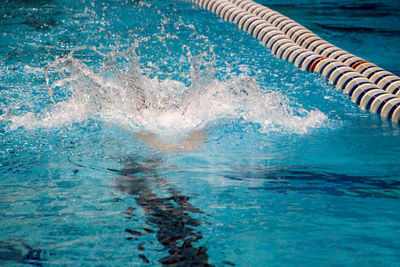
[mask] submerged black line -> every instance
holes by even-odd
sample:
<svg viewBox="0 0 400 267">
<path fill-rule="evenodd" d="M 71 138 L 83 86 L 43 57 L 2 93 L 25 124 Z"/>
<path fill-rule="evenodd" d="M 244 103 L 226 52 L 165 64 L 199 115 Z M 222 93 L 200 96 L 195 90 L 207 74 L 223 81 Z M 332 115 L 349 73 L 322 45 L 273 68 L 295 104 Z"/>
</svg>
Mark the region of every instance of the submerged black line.
<svg viewBox="0 0 400 267">
<path fill-rule="evenodd" d="M 233 180 L 265 179 L 263 186 L 251 187 L 252 190 L 264 190 L 281 192 L 296 191 L 306 193 L 315 192 L 319 192 L 331 195 L 337 195 L 339 196 L 349 194 L 359 197 L 388 198 L 399 199 L 398 193 L 400 189 L 400 182 L 394 177 L 377 177 L 355 176 L 319 170 L 291 167 L 285 168 L 265 168 L 243 169 L 225 176 L 227 178 Z"/>
<path fill-rule="evenodd" d="M 158 242 L 164 246 L 164 250 L 167 250 L 169 255 L 160 259 L 159 262 L 165 266 L 209 266 L 208 259 L 207 248 L 203 246 L 197 247 L 194 245 L 203 237 L 200 231 L 196 231 L 196 227 L 200 226 L 202 222 L 192 217 L 189 213 L 201 213 L 203 212 L 189 203 L 189 197 L 181 195 L 179 191 L 171 188 L 168 191 L 171 197 L 160 197 L 150 188 L 150 182 L 155 178 L 159 181 L 163 179 L 154 175 L 154 170 L 141 166 L 135 162 L 130 162 L 130 164 L 120 172 L 123 176 L 116 181 L 116 188 L 121 191 L 130 195 L 135 196 L 136 203 L 143 209 L 147 217 L 146 224 L 157 229 L 154 231 L 147 228 L 142 228 L 145 232 L 150 233 L 155 232 Z M 138 231 L 130 229 L 126 229 L 125 231 L 135 236 L 140 236 L 144 234 Z M 138 256 L 146 263 L 150 262 L 142 253 Z M 137 248 L 141 251 L 146 250 L 142 242 Z"/>
<path fill-rule="evenodd" d="M 24 242 L 13 240 L 11 241 L 0 241 L 0 265 L 2 261 L 4 263 L 9 261 L 38 266 L 42 266 L 42 263 L 46 261 L 42 256 L 43 251 L 40 249 L 34 248 Z"/>
<path fill-rule="evenodd" d="M 143 261 L 143 262 L 147 263 L 151 263 L 150 262 L 145 255 L 141 254 L 139 254 L 139 259 L 140 257 Z"/>
<path fill-rule="evenodd" d="M 380 34 L 387 34 L 396 35 L 400 33 L 400 31 L 398 30 L 388 29 L 384 29 L 368 27 L 360 27 L 345 25 L 347 26 L 336 25 L 332 25 L 317 23 L 314 24 L 324 29 L 333 30 L 331 31 L 350 32 L 373 33 Z"/>
</svg>

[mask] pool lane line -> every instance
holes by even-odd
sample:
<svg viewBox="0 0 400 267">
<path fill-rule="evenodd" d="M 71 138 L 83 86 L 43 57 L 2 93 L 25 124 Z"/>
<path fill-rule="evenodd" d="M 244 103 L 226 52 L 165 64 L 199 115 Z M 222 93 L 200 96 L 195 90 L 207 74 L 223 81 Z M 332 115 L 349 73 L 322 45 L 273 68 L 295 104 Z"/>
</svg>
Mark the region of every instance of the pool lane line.
<svg viewBox="0 0 400 267">
<path fill-rule="evenodd" d="M 159 252 L 167 251 L 169 255 L 157 260 L 164 266 L 196 266 L 211 267 L 215 265 L 209 264 L 208 248 L 205 245 L 197 247 L 196 245 L 203 237 L 201 230 L 197 228 L 204 224 L 210 223 L 194 218 L 189 214 L 204 214 L 204 212 L 190 203 L 190 197 L 184 195 L 178 190 L 173 188 L 164 178 L 159 176 L 157 172 L 160 162 L 159 158 L 151 158 L 145 159 L 143 164 L 137 157 L 127 157 L 124 168 L 120 169 L 95 167 L 81 164 L 68 157 L 68 161 L 74 165 L 81 168 L 89 168 L 94 170 L 111 172 L 120 176 L 114 180 L 114 188 L 123 193 L 134 197 L 137 205 L 142 208 L 146 216 L 145 224 L 152 228 L 143 227 L 140 232 L 135 229 L 125 228 L 125 232 L 129 234 L 128 241 L 133 240 L 137 242 L 139 237 L 149 234 L 155 234 L 158 242 L 165 248 Z M 139 243 L 137 247 L 139 252 L 138 257 L 142 260 L 144 264 L 151 264 L 150 260 L 144 255 L 146 241 Z M 161 197 L 153 190 L 153 186 L 160 187 L 170 186 L 166 189 L 170 196 L 166 197 Z M 135 207 L 130 206 L 124 211 L 126 219 L 130 219 L 137 221 L 134 217 Z M 236 265 L 226 260 L 220 262 L 224 265 Z M 121 198 L 117 197 L 112 201 L 119 202 Z M 78 172 L 75 168 L 74 173 Z"/>
<path fill-rule="evenodd" d="M 308 29 L 288 17 L 281 14 L 267 7 L 250 0 L 228 0 L 240 8 L 253 14 L 265 20 L 273 25 L 280 30 L 293 41 L 300 46 L 321 55 L 322 56 L 332 58 L 344 63 L 362 74 L 363 76 L 368 78 L 380 88 L 398 96 L 400 96 L 400 77 L 393 74 L 376 65 L 337 47 L 318 36 Z"/>
<path fill-rule="evenodd" d="M 189 203 L 189 197 L 181 194 L 178 190 L 171 188 L 168 189 L 169 197 L 161 197 L 157 195 L 152 188 L 155 183 L 165 184 L 165 180 L 157 175 L 151 167 L 140 166 L 142 165 L 135 160 L 131 160 L 119 173 L 121 177 L 116 179 L 115 188 L 124 193 L 134 196 L 136 202 L 143 210 L 146 216 L 146 224 L 150 226 L 154 229 L 142 228 L 148 233 L 155 233 L 157 240 L 169 254 L 158 260 L 164 266 L 199 266 L 210 267 L 214 265 L 209 264 L 208 249 L 204 246 L 194 246 L 204 237 L 198 227 L 204 223 L 192 217 L 189 213 L 204 213 L 200 210 Z M 133 229 L 126 228 L 125 231 L 132 236 L 126 239 L 131 240 L 146 234 Z M 135 208 L 130 207 L 125 211 L 128 219 L 132 219 Z M 141 253 L 137 256 L 142 259 L 144 263 L 151 263 L 142 252 Z M 145 245 L 143 242 L 138 245 L 138 251 L 145 251 Z"/>
<path fill-rule="evenodd" d="M 302 47 L 290 38 L 283 32 L 265 19 L 247 11 L 227 0 L 190 0 L 198 5 L 218 15 L 226 21 L 233 22 L 241 29 L 245 30 L 256 38 L 269 48 L 272 54 L 278 58 L 291 62 L 299 69 L 318 73 L 325 78 L 336 88 L 340 89 L 350 97 L 351 101 L 364 110 L 368 110 L 373 113 L 376 113 L 396 123 L 400 123 L 400 93 L 393 89 L 397 84 L 396 79 L 388 76 L 384 77 L 380 77 L 380 84 L 384 80 L 391 80 L 382 88 L 380 88 L 368 78 L 363 76 L 358 70 L 365 72 L 372 63 L 367 62 L 361 59 L 351 66 L 334 58 L 328 56 L 340 52 L 327 45 L 323 45 L 326 49 L 320 51 L 328 51 L 333 52 L 320 54 Z M 254 12 L 267 12 L 262 6 L 254 9 L 257 4 L 248 0 L 242 0 L 241 5 Z M 287 30 L 292 38 L 295 31 Z"/>
<path fill-rule="evenodd" d="M 48 263 L 43 254 L 43 250 L 40 248 L 34 248 L 27 244 L 24 240 L 20 239 L 14 239 L 10 238 L 6 240 L 0 240 L 0 263 L 5 264 L 1 266 L 13 266 L 17 264 L 20 265 L 26 265 L 43 266 L 43 264 Z"/>
</svg>

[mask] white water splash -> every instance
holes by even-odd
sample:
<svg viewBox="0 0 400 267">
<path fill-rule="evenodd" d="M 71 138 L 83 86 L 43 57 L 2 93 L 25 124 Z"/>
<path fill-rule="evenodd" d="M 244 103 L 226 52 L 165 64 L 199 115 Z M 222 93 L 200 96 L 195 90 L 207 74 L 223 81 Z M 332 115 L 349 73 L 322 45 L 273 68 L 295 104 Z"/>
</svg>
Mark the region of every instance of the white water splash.
<svg viewBox="0 0 400 267">
<path fill-rule="evenodd" d="M 313 128 L 322 126 L 327 118 L 323 113 L 317 110 L 307 111 L 296 106 L 279 93 L 261 89 L 255 79 L 244 74 L 228 78 L 216 79 L 212 64 L 206 62 L 202 56 L 192 57 L 188 52 L 187 59 L 191 63 L 189 79 L 190 86 L 186 86 L 183 82 L 167 78 L 163 79 L 143 73 L 139 66 L 135 50 L 139 45 L 135 45 L 125 51 L 101 56 L 106 58 L 104 65 L 96 71 L 80 60 L 74 57 L 74 52 L 66 57 L 56 59 L 46 70 L 46 79 L 49 89 L 49 94 L 52 99 L 57 90 L 68 90 L 71 96 L 65 100 L 56 102 L 46 111 L 38 114 L 30 113 L 20 116 L 15 116 L 8 118 L 11 122 L 10 129 L 14 130 L 21 126 L 27 129 L 34 129 L 40 127 L 58 127 L 69 123 L 85 121 L 90 118 L 105 121 L 134 132 L 144 131 L 162 135 L 183 135 L 189 132 L 201 129 L 222 121 L 230 120 L 258 125 L 261 132 L 266 133 L 273 131 L 284 131 L 302 134 Z M 147 66 L 156 65 L 148 61 Z M 126 61 L 122 66 L 120 61 Z"/>
</svg>

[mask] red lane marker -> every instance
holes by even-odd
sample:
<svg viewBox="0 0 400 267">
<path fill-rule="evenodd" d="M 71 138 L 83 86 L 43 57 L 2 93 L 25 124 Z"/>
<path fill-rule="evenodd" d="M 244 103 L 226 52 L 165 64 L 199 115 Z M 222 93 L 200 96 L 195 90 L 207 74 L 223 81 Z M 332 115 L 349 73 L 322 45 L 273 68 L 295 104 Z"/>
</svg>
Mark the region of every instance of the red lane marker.
<svg viewBox="0 0 400 267">
<path fill-rule="evenodd" d="M 315 72 L 314 71 L 316 67 L 319 62 L 325 59 L 327 59 L 327 57 L 322 57 L 315 59 L 312 64 L 309 71 L 311 72 Z"/>
<path fill-rule="evenodd" d="M 352 68 L 355 69 L 359 66 L 366 63 L 370 63 L 368 61 L 362 60 L 363 61 L 359 61 L 352 64 L 351 65 Z"/>
</svg>

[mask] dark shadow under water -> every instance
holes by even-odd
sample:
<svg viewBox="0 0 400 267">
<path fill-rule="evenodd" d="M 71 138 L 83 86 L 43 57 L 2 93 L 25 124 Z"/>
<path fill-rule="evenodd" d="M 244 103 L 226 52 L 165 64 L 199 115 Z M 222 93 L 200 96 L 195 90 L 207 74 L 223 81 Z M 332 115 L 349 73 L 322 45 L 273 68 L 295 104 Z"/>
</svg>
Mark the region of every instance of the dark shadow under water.
<svg viewBox="0 0 400 267">
<path fill-rule="evenodd" d="M 358 33 L 379 34 L 395 35 L 399 35 L 400 31 L 395 29 L 384 29 L 365 26 L 366 27 L 360 26 L 354 26 L 344 25 L 346 26 L 338 25 L 333 25 L 318 23 L 314 23 L 314 24 L 323 29 L 339 32 L 352 33 L 356 32 Z"/>
<path fill-rule="evenodd" d="M 157 185 L 165 185 L 167 181 L 157 176 L 154 164 L 160 164 L 155 160 L 151 160 L 144 165 L 132 158 L 127 164 L 123 170 L 119 171 L 121 177 L 117 179 L 115 187 L 122 192 L 134 196 L 137 204 L 142 208 L 146 216 L 146 224 L 154 230 L 147 228 L 142 229 L 147 233 L 156 233 L 157 240 L 168 252 L 169 255 L 158 260 L 164 266 L 211 266 L 208 262 L 207 248 L 203 246 L 196 247 L 195 245 L 199 240 L 203 238 L 201 232 L 196 230 L 196 227 L 200 226 L 202 222 L 192 217 L 189 213 L 201 213 L 203 212 L 189 203 L 189 197 L 182 195 L 181 192 L 172 188 L 168 188 L 169 197 L 160 197 L 153 191 L 152 186 Z M 140 236 L 145 234 L 142 232 L 132 229 L 126 228 L 125 231 L 134 236 Z M 126 210 L 127 218 L 132 218 L 135 208 L 131 207 Z M 146 263 L 151 263 L 142 253 L 138 256 Z M 141 251 L 145 250 L 144 243 L 140 243 L 137 248 Z"/>
<path fill-rule="evenodd" d="M 229 174 L 225 175 L 226 178 L 233 180 L 239 180 L 260 179 L 265 180 L 262 186 L 256 187 L 251 187 L 252 190 L 264 190 L 275 191 L 283 193 L 290 191 L 296 191 L 311 194 L 316 194 L 320 193 L 339 196 L 346 195 L 351 195 L 355 197 L 360 197 L 400 199 L 400 182 L 399 177 L 395 177 L 355 176 L 332 172 L 328 170 L 318 170 L 310 168 L 298 167 L 264 167 L 262 168 L 245 168 L 236 170 Z"/>
<path fill-rule="evenodd" d="M 44 261 L 46 261 L 43 257 L 43 253 L 42 249 L 32 247 L 21 240 L 10 240 L 6 241 L 0 241 L 0 266 L 6 266 L 10 264 L 15 264 L 15 262 L 22 264 L 28 264 L 38 266 L 42 266 Z"/>
</svg>

